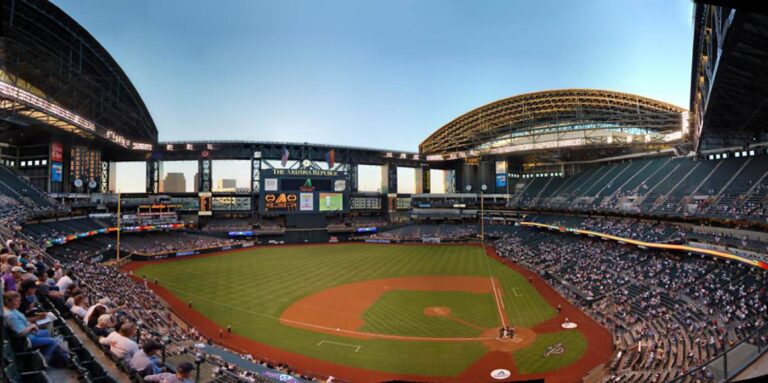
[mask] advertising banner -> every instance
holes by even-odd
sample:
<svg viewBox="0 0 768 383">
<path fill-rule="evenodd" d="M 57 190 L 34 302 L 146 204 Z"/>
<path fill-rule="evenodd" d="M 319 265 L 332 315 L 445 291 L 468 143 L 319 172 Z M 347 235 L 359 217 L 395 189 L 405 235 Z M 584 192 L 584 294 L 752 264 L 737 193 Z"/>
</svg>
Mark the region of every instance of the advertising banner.
<svg viewBox="0 0 768 383">
<path fill-rule="evenodd" d="M 60 162 L 52 162 L 51 165 L 51 182 L 62 182 L 62 176 L 63 170 L 62 163 Z"/>
<path fill-rule="evenodd" d="M 505 161 L 496 161 L 495 167 L 496 169 L 496 174 L 506 174 L 507 172 L 507 162 Z"/>
<path fill-rule="evenodd" d="M 499 188 L 503 188 L 507 186 L 507 178 L 506 174 L 501 174 L 496 176 L 496 187 Z"/>
<path fill-rule="evenodd" d="M 314 194 L 312 193 L 300 193 L 300 211 L 313 211 L 314 209 Z"/>
<path fill-rule="evenodd" d="M 53 142 L 51 145 L 51 162 L 55 162 L 62 163 L 63 161 L 63 147 L 61 143 L 57 142 Z"/>
</svg>

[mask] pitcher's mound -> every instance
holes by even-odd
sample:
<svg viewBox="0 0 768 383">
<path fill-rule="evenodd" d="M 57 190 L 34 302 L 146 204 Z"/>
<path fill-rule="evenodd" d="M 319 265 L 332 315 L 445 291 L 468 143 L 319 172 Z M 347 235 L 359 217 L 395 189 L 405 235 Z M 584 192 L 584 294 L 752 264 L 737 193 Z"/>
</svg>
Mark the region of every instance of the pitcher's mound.
<svg viewBox="0 0 768 383">
<path fill-rule="evenodd" d="M 446 316 L 450 315 L 451 311 L 452 310 L 448 307 L 438 306 L 434 306 L 432 307 L 428 307 L 423 310 L 424 315 L 429 316 Z"/>
</svg>

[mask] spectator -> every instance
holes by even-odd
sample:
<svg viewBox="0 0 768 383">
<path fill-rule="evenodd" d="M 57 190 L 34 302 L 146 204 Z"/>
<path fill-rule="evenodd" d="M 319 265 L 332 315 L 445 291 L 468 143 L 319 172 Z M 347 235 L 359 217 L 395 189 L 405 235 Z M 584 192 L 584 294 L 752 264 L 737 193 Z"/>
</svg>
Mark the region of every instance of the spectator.
<svg viewBox="0 0 768 383">
<path fill-rule="evenodd" d="M 57 280 L 56 287 L 57 285 L 59 291 L 66 291 L 70 286 L 74 284 L 73 275 L 72 271 L 68 271 L 65 275 L 60 278 L 57 279 Z"/>
<path fill-rule="evenodd" d="M 99 339 L 100 344 L 110 346 L 110 352 L 118 358 L 122 359 L 129 362 L 133 356 L 138 350 L 138 345 L 133 339 L 136 333 L 136 326 L 129 322 L 125 322 L 120 325 L 118 331 L 113 332 L 107 336 Z"/>
<path fill-rule="evenodd" d="M 112 328 L 114 328 L 116 324 L 113 316 L 109 314 L 103 314 L 97 317 L 94 314 L 93 318 L 94 324 L 87 326 L 92 329 L 95 334 L 100 337 L 105 337 L 109 335 Z"/>
<path fill-rule="evenodd" d="M 178 365 L 175 374 L 171 373 L 164 373 L 153 375 L 146 376 L 144 379 L 147 382 L 172 383 L 192 383 L 191 377 L 192 371 L 195 369 L 192 363 L 187 362 L 183 362 Z"/>
<path fill-rule="evenodd" d="M 134 354 L 130 361 L 130 367 L 141 376 L 152 375 L 161 373 L 162 370 L 157 359 L 157 354 L 162 350 L 163 346 L 159 343 L 153 340 L 143 343 L 141 350 Z"/>
<path fill-rule="evenodd" d="M 18 258 L 15 256 L 7 256 L 6 261 L 2 265 L 2 276 L 4 287 L 4 291 L 16 291 L 16 277 L 14 274 L 14 267 L 18 271 L 23 271 L 23 269 L 18 266 Z"/>
<path fill-rule="evenodd" d="M 79 294 L 74 297 L 73 307 L 70 310 L 74 315 L 82 320 L 86 317 L 87 312 L 86 308 L 87 304 L 85 295 Z"/>
<path fill-rule="evenodd" d="M 25 315 L 21 313 L 18 309 L 21 303 L 21 295 L 15 291 L 7 292 L 3 295 L 4 313 L 4 321 L 10 330 L 17 336 L 26 336 L 29 340 L 33 348 L 40 348 L 41 352 L 48 361 L 51 361 L 54 354 L 58 350 L 58 343 L 50 334 L 47 330 L 39 329 L 36 324 L 29 322 Z"/>
</svg>

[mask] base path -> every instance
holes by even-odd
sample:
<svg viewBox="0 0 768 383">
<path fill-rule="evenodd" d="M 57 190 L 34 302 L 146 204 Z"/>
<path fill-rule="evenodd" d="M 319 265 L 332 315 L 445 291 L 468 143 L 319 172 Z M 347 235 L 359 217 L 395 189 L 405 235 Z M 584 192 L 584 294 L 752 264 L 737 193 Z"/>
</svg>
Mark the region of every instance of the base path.
<svg viewBox="0 0 768 383">
<path fill-rule="evenodd" d="M 377 338 L 384 339 L 423 341 L 475 341 L 493 339 L 488 337 L 450 337 L 446 338 L 403 336 L 373 333 L 358 331 L 365 324 L 362 319 L 363 313 L 368 309 L 384 294 L 389 291 L 399 290 L 422 291 L 457 291 L 477 293 L 494 293 L 493 285 L 487 277 L 461 276 L 409 276 L 411 277 L 389 278 L 358 282 L 333 287 L 307 296 L 289 306 L 280 317 L 281 324 L 314 331 L 363 339 Z M 428 315 L 445 314 L 445 309 L 450 313 L 450 308 L 435 308 L 424 313 Z"/>
<path fill-rule="evenodd" d="M 306 374 L 316 376 L 335 375 L 340 381 L 355 382 L 404 381 L 433 382 L 476 382 L 491 381 L 489 373 L 496 368 L 504 368 L 513 372 L 513 377 L 499 382 L 538 379 L 545 379 L 547 383 L 575 383 L 597 366 L 610 360 L 613 350 L 612 337 L 610 333 L 591 318 L 569 303 L 536 274 L 514 263 L 509 263 L 490 249 L 486 249 L 490 257 L 505 264 L 530 279 L 532 284 L 553 307 L 562 305 L 562 313 L 548 321 L 541 323 L 530 329 L 539 333 L 563 330 L 559 327 L 566 315 L 572 321 L 578 323 L 579 328 L 572 331 L 581 331 L 588 340 L 588 348 L 583 356 L 573 364 L 551 372 L 535 374 L 519 374 L 513 358 L 507 347 L 513 347 L 514 339 L 503 342 L 499 340 L 492 341 L 474 340 L 482 342 L 491 350 L 463 372 L 456 377 L 444 377 L 397 374 L 363 369 L 316 359 L 263 344 L 236 334 L 226 334 L 223 338 L 219 338 L 220 327 L 201 313 L 190 307 L 171 292 L 160 285 L 149 283 L 150 288 L 168 303 L 174 313 L 214 342 L 238 352 L 252 354 L 257 358 L 270 361 L 275 364 L 284 363 Z M 145 265 L 163 262 L 175 262 L 175 259 L 153 261 L 131 262 L 123 268 L 127 271 L 134 271 Z M 493 288 L 488 277 L 483 277 L 484 290 L 480 292 L 492 292 Z M 213 253 L 193 257 L 217 256 L 223 253 Z M 145 283 L 140 277 L 132 276 L 136 282 Z M 497 336 L 498 328 L 493 335 L 488 330 L 487 337 Z M 446 246 L 444 245 L 420 245 L 424 246 Z M 500 306 L 508 302 L 499 301 Z M 523 329 L 515 329 L 522 334 Z M 237 249 L 241 251 L 250 249 Z M 338 347 L 347 346 L 331 345 Z"/>
</svg>

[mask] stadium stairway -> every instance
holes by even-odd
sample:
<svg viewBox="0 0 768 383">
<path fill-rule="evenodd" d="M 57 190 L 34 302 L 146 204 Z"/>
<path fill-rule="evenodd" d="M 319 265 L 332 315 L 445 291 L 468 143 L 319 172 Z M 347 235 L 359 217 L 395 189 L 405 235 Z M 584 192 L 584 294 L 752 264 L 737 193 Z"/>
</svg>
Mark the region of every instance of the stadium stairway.
<svg viewBox="0 0 768 383">
<path fill-rule="evenodd" d="M 25 197 L 31 199 L 35 204 L 43 207 L 47 207 L 51 206 L 51 202 L 44 193 L 21 178 L 21 176 L 9 167 L 0 164 L 0 193 L 4 194 L 12 198 L 17 199 L 21 202 Z"/>
<path fill-rule="evenodd" d="M 119 382 L 126 382 L 130 380 L 128 375 L 118 369 L 115 365 L 102 351 L 94 342 L 84 341 L 86 342 L 82 342 L 83 347 L 91 354 L 96 362 L 102 366 L 107 375 Z M 74 320 L 70 319 L 66 321 L 75 336 L 79 339 L 88 339 L 88 336 Z"/>
<path fill-rule="evenodd" d="M 679 204 L 682 198 L 690 194 L 712 170 L 712 166 L 715 166 L 711 162 L 701 161 L 696 161 L 681 178 L 672 178 L 669 183 L 674 185 L 663 194 L 664 203 L 656 205 L 654 209 L 661 212 L 668 213 L 675 212 L 680 209 Z"/>
<path fill-rule="evenodd" d="M 661 170 L 650 177 L 648 183 L 644 184 L 648 189 L 641 202 L 640 207 L 643 211 L 649 211 L 658 203 L 660 198 L 667 194 L 673 188 L 675 180 L 679 180 L 692 168 L 692 162 L 686 162 L 683 160 L 679 160 L 668 163 L 666 167 L 670 165 L 674 165 L 665 171 Z"/>
<path fill-rule="evenodd" d="M 631 180 L 638 177 L 638 174 L 640 174 L 647 168 L 651 161 L 647 160 L 641 160 L 639 161 L 634 161 L 627 164 L 622 171 L 618 174 L 597 193 L 596 197 L 599 198 L 613 195 L 615 192 L 623 190 L 629 182 Z"/>
</svg>

